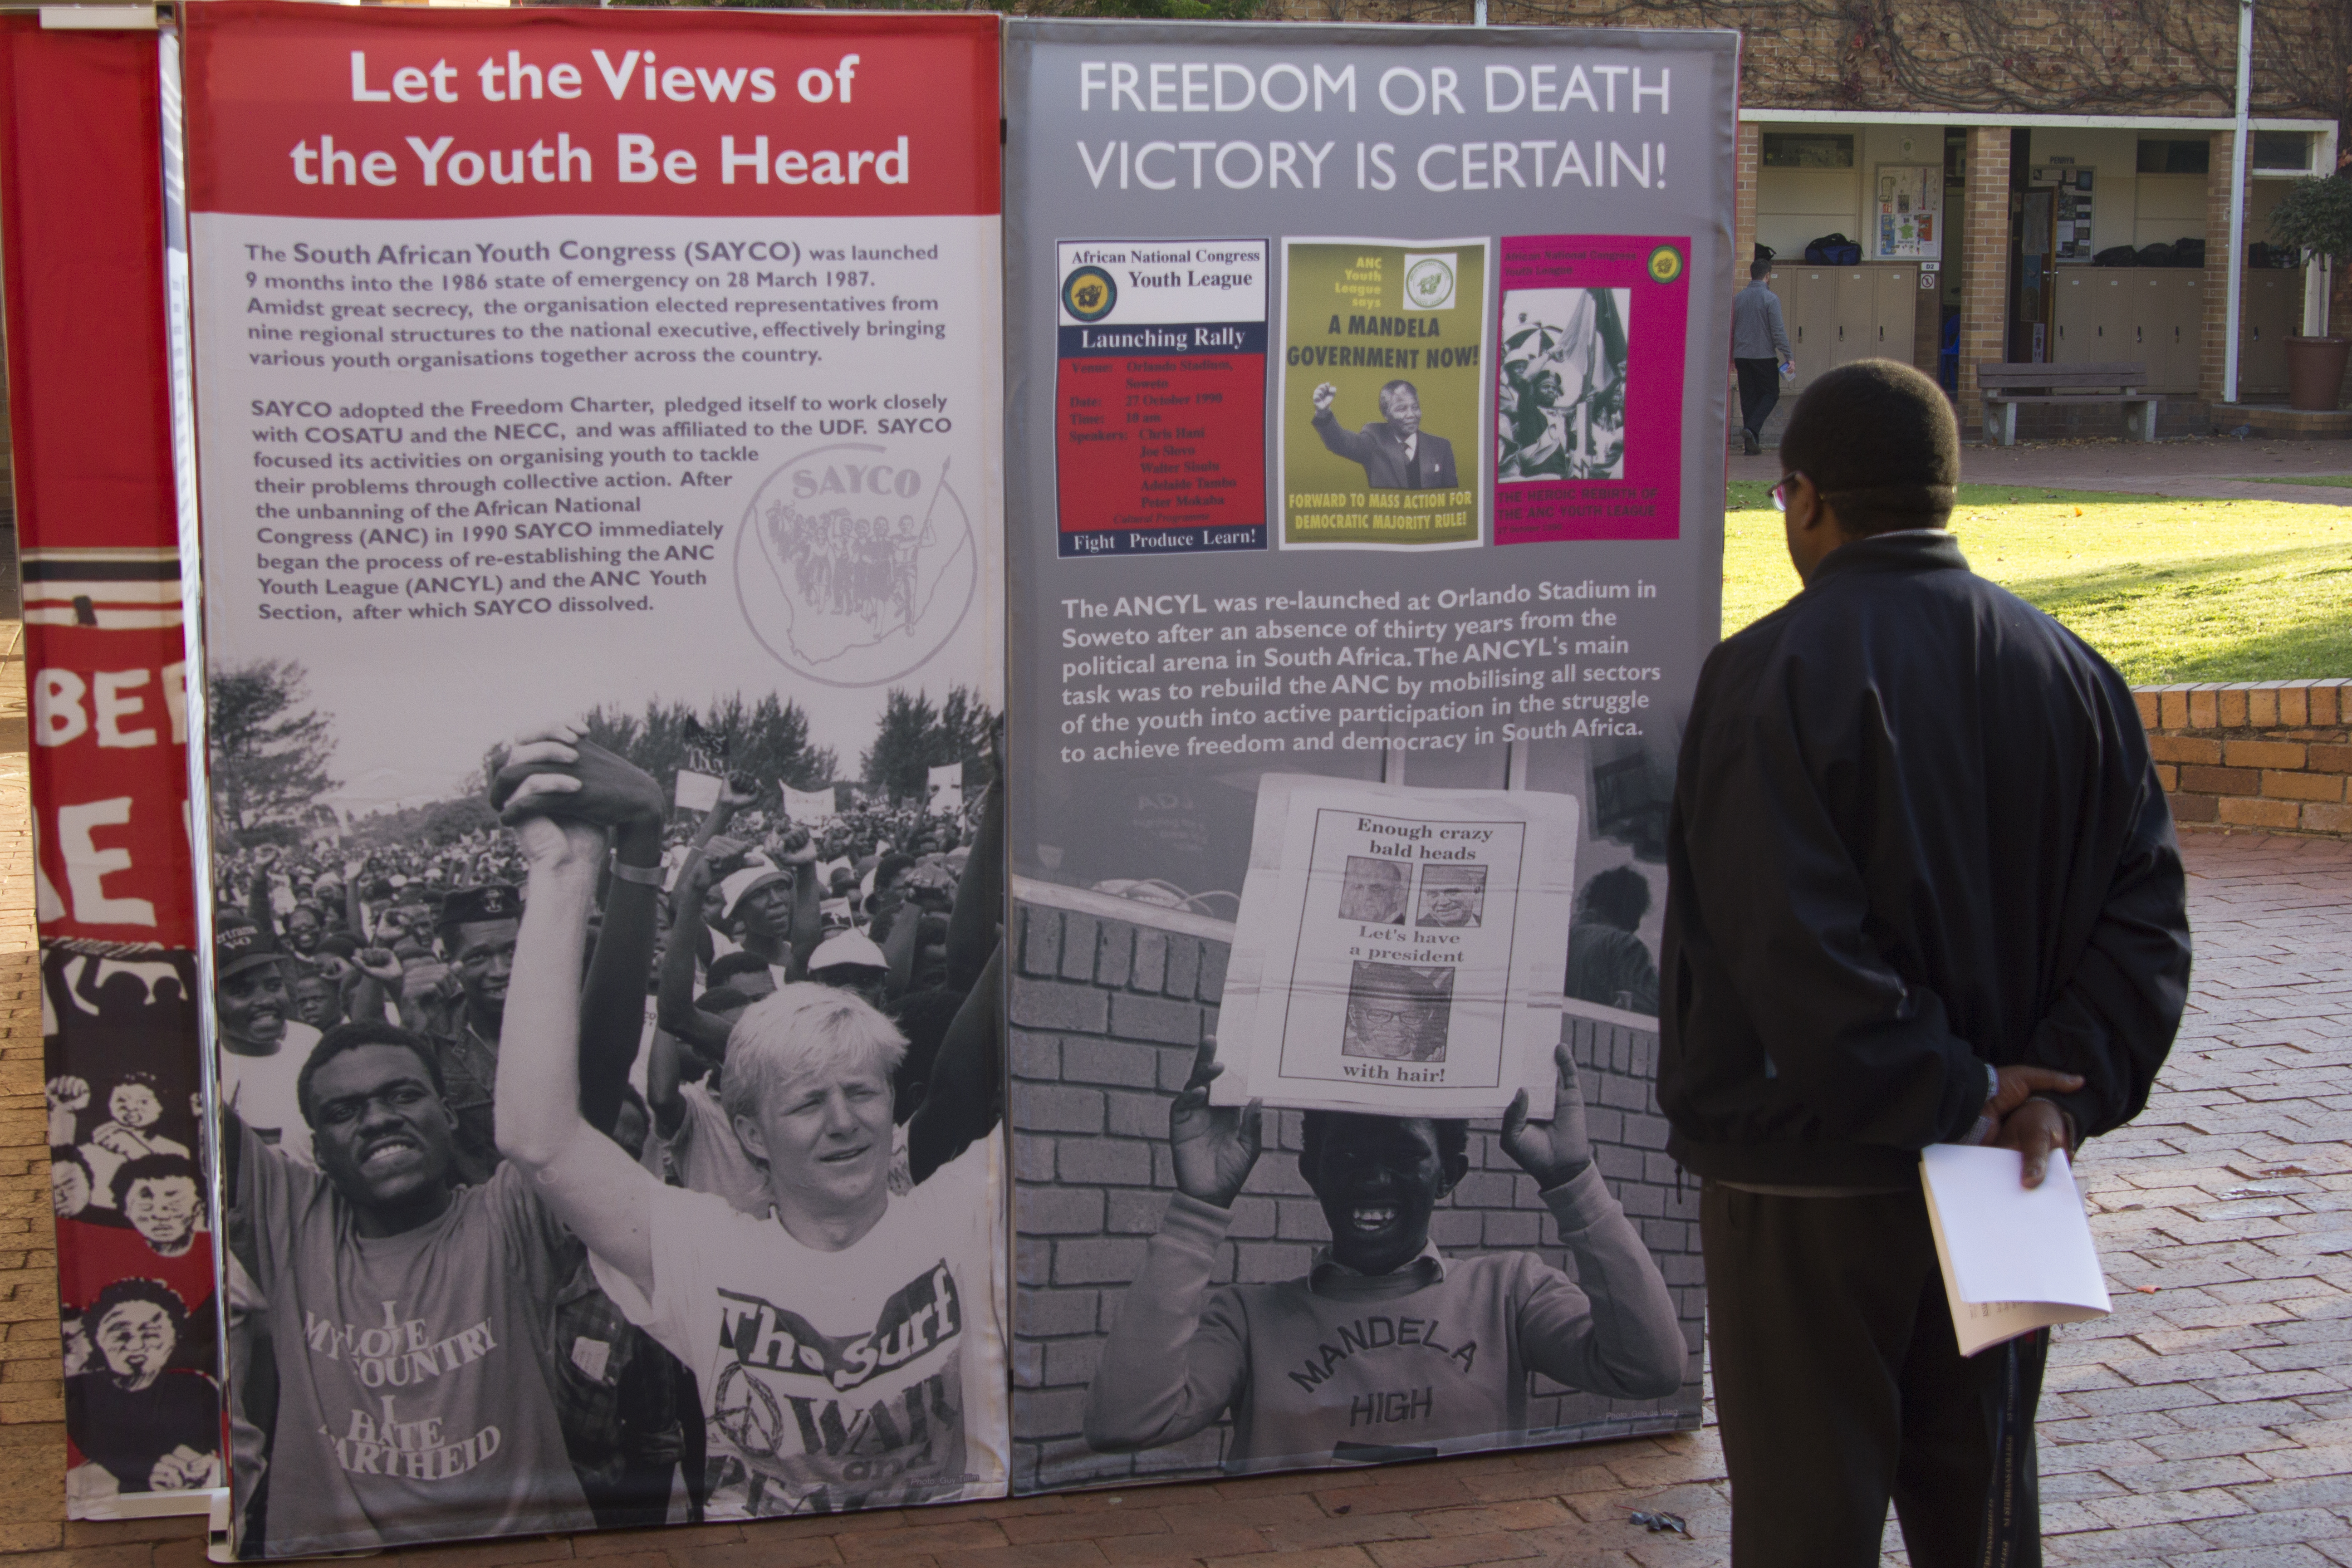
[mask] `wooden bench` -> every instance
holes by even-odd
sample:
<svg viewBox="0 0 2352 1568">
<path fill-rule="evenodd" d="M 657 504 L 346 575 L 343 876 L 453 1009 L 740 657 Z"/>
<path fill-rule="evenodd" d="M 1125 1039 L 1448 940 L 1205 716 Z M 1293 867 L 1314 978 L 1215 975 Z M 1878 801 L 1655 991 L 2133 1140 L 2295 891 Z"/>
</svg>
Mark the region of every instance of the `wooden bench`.
<svg viewBox="0 0 2352 1568">
<path fill-rule="evenodd" d="M 2142 441 L 2155 442 L 2160 396 L 2135 390 L 2147 380 L 2147 366 L 2135 363 L 2037 364 L 1993 362 L 1974 366 L 1983 399 L 1984 427 L 1988 437 L 1997 432 L 2000 447 L 2014 446 L 2017 407 L 2025 404 L 2118 404 L 2123 405 L 2127 432 Z"/>
</svg>

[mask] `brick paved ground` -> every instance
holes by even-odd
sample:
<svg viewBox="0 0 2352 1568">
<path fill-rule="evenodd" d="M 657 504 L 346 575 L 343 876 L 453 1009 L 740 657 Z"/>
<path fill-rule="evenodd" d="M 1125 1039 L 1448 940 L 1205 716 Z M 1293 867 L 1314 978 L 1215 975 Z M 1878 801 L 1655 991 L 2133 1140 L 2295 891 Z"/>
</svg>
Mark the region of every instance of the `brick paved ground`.
<svg viewBox="0 0 2352 1568">
<path fill-rule="evenodd" d="M 2336 841 L 2198 836 L 2188 843 L 2199 951 L 2195 1008 L 2154 1103 L 2137 1127 L 2097 1146 L 2083 1168 L 2118 1301 L 2113 1319 L 2065 1331 L 2054 1357 L 2041 1434 L 2052 1561 L 2153 1563 L 2170 1568 L 2308 1568 L 2352 1563 L 2352 1166 L 2342 1142 L 2352 1123 L 2352 846 Z M 1225 1568 L 1433 1568 L 1502 1562 L 1599 1568 L 1712 1568 L 1724 1563 L 1727 1503 L 1713 1431 L 1578 1448 L 1363 1472 L 1152 1488 L 765 1526 L 526 1540 L 395 1554 L 425 1568 L 604 1558 L 615 1568 L 798 1568 L 804 1563 L 950 1568 L 1208 1563 Z M 194 1521 L 62 1524 L 54 1292 L 39 1153 L 38 1017 L 33 974 L 24 757 L 0 755 L 0 1568 L 193 1568 L 203 1552 Z M 1627 1522 L 1634 1507 L 1683 1513 L 1697 1539 L 1650 1535 Z"/>
</svg>

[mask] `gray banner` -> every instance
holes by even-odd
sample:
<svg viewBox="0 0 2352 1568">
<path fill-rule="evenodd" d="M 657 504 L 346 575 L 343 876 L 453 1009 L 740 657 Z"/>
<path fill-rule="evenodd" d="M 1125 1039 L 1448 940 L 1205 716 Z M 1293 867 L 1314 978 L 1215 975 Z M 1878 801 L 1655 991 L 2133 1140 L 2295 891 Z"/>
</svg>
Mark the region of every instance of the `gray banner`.
<svg viewBox="0 0 2352 1568">
<path fill-rule="evenodd" d="M 1675 750 L 1700 661 L 1719 633 L 1737 44 L 1732 33 L 1010 22 L 1006 32 L 1009 672 L 1016 912 L 1010 1046 L 1015 1176 L 1014 1489 L 1381 1461 L 1696 1425 L 1703 1304 L 1694 1189 L 1679 1191 L 1653 1098 L 1664 827 Z M 1450 949 L 1537 907 L 1506 873 L 1349 861 L 1346 878 L 1251 852 L 1262 781 L 1274 773 L 1375 784 L 1361 809 L 1437 821 L 1450 791 L 1546 791 L 1577 797 L 1568 950 L 1535 955 L 1509 1001 L 1559 1023 L 1528 1066 L 1547 1089 L 1527 1125 L 1313 1110 L 1254 1112 L 1183 1093 L 1212 1055 L 1255 1095 L 1244 1001 L 1293 984 L 1236 926 L 1246 873 L 1256 910 L 1278 883 L 1311 908 L 1315 942 Z M 1381 1081 L 1434 1081 L 1462 994 L 1445 968 L 1353 963 L 1340 1052 Z"/>
</svg>

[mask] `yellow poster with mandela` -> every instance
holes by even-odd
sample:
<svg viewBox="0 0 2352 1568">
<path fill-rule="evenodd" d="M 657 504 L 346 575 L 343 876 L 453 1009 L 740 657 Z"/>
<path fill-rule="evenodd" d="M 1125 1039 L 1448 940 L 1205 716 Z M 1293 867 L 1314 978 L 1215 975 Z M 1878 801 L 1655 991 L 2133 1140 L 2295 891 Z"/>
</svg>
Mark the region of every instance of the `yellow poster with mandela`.
<svg viewBox="0 0 2352 1568">
<path fill-rule="evenodd" d="M 1482 363 L 1486 353 L 1488 243 L 1485 238 L 1424 240 L 1308 238 L 1285 241 L 1284 352 L 1278 422 L 1284 549 L 1475 547 L 1482 540 L 1483 471 L 1492 447 L 1485 427 Z"/>
</svg>

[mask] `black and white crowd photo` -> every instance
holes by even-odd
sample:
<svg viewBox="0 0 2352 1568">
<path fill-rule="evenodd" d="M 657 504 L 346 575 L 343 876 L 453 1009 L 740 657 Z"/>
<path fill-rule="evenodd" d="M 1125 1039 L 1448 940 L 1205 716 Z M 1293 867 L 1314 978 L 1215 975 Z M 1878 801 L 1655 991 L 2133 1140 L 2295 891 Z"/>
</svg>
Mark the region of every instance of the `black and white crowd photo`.
<svg viewBox="0 0 2352 1568">
<path fill-rule="evenodd" d="M 278 657 L 214 664 L 214 973 L 236 1550 L 245 1558 L 366 1551 L 415 1541 L 834 1512 L 1001 1495 L 1006 1479 L 1001 1064 L 1003 788 L 997 708 L 973 685 L 792 693 L 745 658 L 742 686 L 678 700 L 635 676 L 632 695 L 526 715 L 527 696 L 474 683 L 425 701 L 412 677 Z M 145 1102 L 121 1086 L 116 1121 L 137 1122 Z M 117 1171 L 164 1173 L 168 1150 Z"/>
<path fill-rule="evenodd" d="M 1625 388 L 1629 359 L 1630 289 L 1589 287 L 1515 289 L 1504 292 L 1497 404 L 1498 479 L 1503 481 L 1622 479 L 1625 460 Z"/>
</svg>

